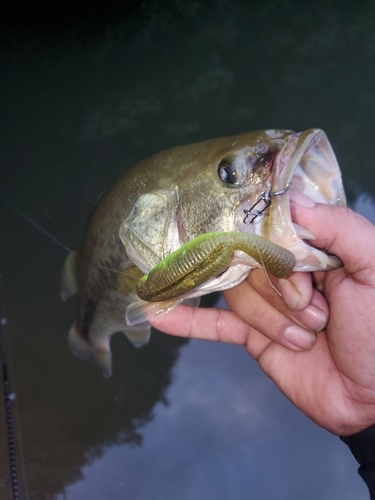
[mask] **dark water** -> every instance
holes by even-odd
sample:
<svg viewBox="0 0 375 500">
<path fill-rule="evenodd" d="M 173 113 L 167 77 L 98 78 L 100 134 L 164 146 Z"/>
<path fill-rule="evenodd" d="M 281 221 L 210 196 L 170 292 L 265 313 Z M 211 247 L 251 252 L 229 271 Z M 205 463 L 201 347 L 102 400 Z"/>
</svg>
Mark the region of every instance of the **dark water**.
<svg viewBox="0 0 375 500">
<path fill-rule="evenodd" d="M 90 13 L 63 11 L 59 17 L 41 17 L 36 11 L 3 19 L 1 87 L 2 114 L 1 157 L 1 194 L 71 248 L 78 244 L 86 218 L 98 194 L 130 165 L 154 152 L 171 146 L 262 128 L 322 128 L 327 132 L 341 165 L 349 202 L 353 207 L 375 222 L 373 159 L 375 100 L 375 2 L 223 1 L 175 2 L 147 2 L 110 10 L 95 5 Z M 60 272 L 66 253 L 4 205 L 0 205 L 1 221 L 0 271 L 3 278 L 3 308 L 7 317 L 8 361 L 17 395 L 16 412 L 19 476 L 24 499 L 89 499 L 181 500 L 302 499 L 358 500 L 367 498 L 367 489 L 356 473 L 356 462 L 341 441 L 313 424 L 283 397 L 242 348 L 196 341 L 188 342 L 155 332 L 149 345 L 137 351 L 120 334 L 113 339 L 114 376 L 104 381 L 96 367 L 72 357 L 66 346 L 66 336 L 74 317 L 74 302 L 62 304 L 59 299 Z M 0 498 L 11 498 L 3 417 L 0 413 Z"/>
</svg>

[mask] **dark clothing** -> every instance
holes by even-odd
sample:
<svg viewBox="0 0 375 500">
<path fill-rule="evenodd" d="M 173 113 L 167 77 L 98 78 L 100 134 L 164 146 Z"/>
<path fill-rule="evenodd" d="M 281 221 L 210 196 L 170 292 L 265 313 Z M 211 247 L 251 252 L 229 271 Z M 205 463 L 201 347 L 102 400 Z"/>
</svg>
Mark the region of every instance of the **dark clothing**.
<svg viewBox="0 0 375 500">
<path fill-rule="evenodd" d="M 375 425 L 370 427 L 353 435 L 339 438 L 348 445 L 354 456 L 360 465 L 358 472 L 369 488 L 371 500 L 375 500 Z"/>
</svg>

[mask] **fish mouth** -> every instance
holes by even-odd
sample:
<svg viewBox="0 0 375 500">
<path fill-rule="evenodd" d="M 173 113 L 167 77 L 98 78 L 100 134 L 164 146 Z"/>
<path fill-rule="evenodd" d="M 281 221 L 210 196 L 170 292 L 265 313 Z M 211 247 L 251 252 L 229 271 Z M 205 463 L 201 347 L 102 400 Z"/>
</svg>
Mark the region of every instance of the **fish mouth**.
<svg viewBox="0 0 375 500">
<path fill-rule="evenodd" d="M 287 143 L 280 152 L 276 161 L 276 173 L 272 187 L 272 191 L 278 191 L 282 190 L 291 183 L 293 188 L 303 193 L 317 203 L 322 203 L 340 205 L 346 205 L 340 170 L 335 154 L 326 135 L 321 129 L 310 129 L 304 132 L 292 134 L 289 138 Z"/>
<path fill-rule="evenodd" d="M 341 262 L 338 258 L 312 246 L 309 241 L 316 239 L 310 231 L 294 223 L 291 216 L 290 205 L 290 193 L 296 201 L 301 196 L 310 198 L 313 202 L 334 205 L 342 205 L 346 204 L 340 169 L 334 153 L 326 134 L 321 129 L 310 129 L 304 132 L 291 134 L 276 158 L 271 188 L 271 193 L 282 193 L 271 198 L 271 205 L 261 224 L 261 235 L 291 251 L 295 255 L 297 262 L 294 270 L 301 271 L 329 270 L 340 266 Z"/>
</svg>

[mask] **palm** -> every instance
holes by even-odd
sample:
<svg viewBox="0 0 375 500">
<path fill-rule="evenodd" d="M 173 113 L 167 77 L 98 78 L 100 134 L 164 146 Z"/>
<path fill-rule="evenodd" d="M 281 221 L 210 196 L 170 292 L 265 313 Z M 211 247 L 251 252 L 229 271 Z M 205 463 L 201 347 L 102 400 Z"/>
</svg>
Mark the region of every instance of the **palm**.
<svg viewBox="0 0 375 500">
<path fill-rule="evenodd" d="M 375 289 L 372 289 L 372 302 L 369 297 L 369 285 L 356 282 L 342 269 L 325 274 L 324 279 L 324 292 L 330 306 L 330 318 L 326 328 L 317 335 L 317 341 L 311 350 L 295 352 L 265 338 L 261 339 L 253 334 L 249 336 L 247 347 L 250 353 L 257 358 L 261 367 L 274 381 L 282 391 L 293 403 L 318 424 L 339 435 L 351 434 L 375 423 L 375 344 L 369 343 L 372 327 L 365 319 L 363 326 L 358 320 L 363 315 L 368 320 L 368 303 L 375 304 Z M 362 297 L 362 287 L 366 287 L 367 302 L 362 303 L 355 297 Z"/>
</svg>

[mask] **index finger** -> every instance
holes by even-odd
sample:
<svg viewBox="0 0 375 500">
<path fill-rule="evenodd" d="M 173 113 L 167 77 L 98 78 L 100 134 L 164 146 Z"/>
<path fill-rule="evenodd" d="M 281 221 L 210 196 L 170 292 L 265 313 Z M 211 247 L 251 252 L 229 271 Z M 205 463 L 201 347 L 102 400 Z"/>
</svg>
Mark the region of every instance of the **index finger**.
<svg viewBox="0 0 375 500">
<path fill-rule="evenodd" d="M 149 320 L 152 326 L 166 333 L 178 336 L 183 337 L 230 343 L 240 345 L 245 345 L 248 337 L 253 328 L 248 325 L 233 312 L 229 310 L 216 308 L 210 308 L 206 309 L 180 305 L 160 318 L 154 317 Z"/>
</svg>

